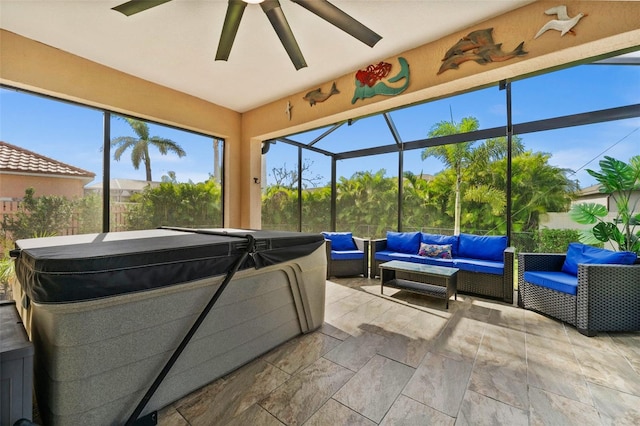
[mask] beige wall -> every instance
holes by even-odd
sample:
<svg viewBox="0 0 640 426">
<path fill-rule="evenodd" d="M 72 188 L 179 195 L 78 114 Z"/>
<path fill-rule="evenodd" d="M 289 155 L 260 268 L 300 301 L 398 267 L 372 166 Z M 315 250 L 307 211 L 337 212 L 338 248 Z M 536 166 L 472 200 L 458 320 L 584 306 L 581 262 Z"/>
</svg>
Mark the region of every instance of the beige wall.
<svg viewBox="0 0 640 426">
<path fill-rule="evenodd" d="M 403 56 L 409 61 L 412 82 L 402 95 L 391 97 L 380 96 L 352 103 L 355 71 L 322 85 L 327 89 L 334 80 L 342 93 L 312 107 L 302 97 L 306 90 L 242 114 L 116 71 L 4 31 L 0 31 L 0 81 L 4 83 L 193 130 L 226 138 L 225 191 L 225 217 L 227 226 L 260 228 L 260 185 L 254 183 L 253 177 L 261 177 L 260 141 L 427 100 L 438 98 L 553 68 L 609 53 L 638 48 L 640 44 L 640 29 L 638 25 L 640 2 L 566 2 L 572 11 L 587 13 L 576 28 L 577 35 L 560 36 L 557 31 L 550 31 L 537 39 L 533 38 L 538 29 L 550 19 L 543 11 L 560 3 L 543 1 L 534 3 L 386 60 L 397 65 L 397 56 Z M 509 51 L 523 41 L 528 55 L 508 61 L 481 65 L 468 61 L 457 70 L 450 70 L 436 76 L 444 53 L 471 30 L 493 28 L 494 42 L 503 44 L 503 51 Z M 284 112 L 287 101 L 292 102 L 294 112 L 290 122 Z"/>
<path fill-rule="evenodd" d="M 0 198 L 14 198 L 23 199 L 26 189 L 32 186 L 35 190 L 35 196 L 52 195 L 62 196 L 69 199 L 78 198 L 84 196 L 84 185 L 88 183 L 91 179 L 86 179 L 47 175 L 24 175 L 0 173 Z"/>
</svg>

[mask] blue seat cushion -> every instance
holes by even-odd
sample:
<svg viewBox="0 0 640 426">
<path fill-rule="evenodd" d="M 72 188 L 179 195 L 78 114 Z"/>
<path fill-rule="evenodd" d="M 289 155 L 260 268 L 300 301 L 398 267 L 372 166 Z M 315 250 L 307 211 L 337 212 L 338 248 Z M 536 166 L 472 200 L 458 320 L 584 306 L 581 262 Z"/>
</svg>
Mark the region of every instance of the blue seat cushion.
<svg viewBox="0 0 640 426">
<path fill-rule="evenodd" d="M 359 250 L 345 250 L 343 251 L 331 250 L 331 260 L 356 260 L 363 259 L 364 255 L 364 252 Z"/>
<path fill-rule="evenodd" d="M 504 252 L 507 247 L 507 236 L 483 236 L 461 233 L 459 237 L 458 256 L 463 258 L 489 260 L 502 262 L 504 258 Z"/>
<path fill-rule="evenodd" d="M 376 260 L 385 262 L 395 260 L 401 261 L 447 267 L 453 267 L 453 259 L 448 259 L 432 258 L 420 256 L 416 254 L 400 253 L 387 250 L 382 251 L 376 252 L 375 257 Z"/>
<path fill-rule="evenodd" d="M 463 258 L 459 258 L 457 259 L 453 259 L 453 266 L 463 271 L 484 273 L 498 275 L 503 275 L 504 271 L 504 264 L 501 260 L 500 262 L 479 259 Z"/>
<path fill-rule="evenodd" d="M 387 244 L 386 249 L 395 252 L 411 254 L 417 254 L 419 249 L 421 234 L 420 232 L 397 232 L 387 231 Z"/>
<path fill-rule="evenodd" d="M 420 263 L 429 265 L 445 267 L 454 267 L 454 260 L 452 259 L 440 258 L 435 258 L 420 256 L 416 256 L 419 260 Z"/>
<path fill-rule="evenodd" d="M 411 262 L 419 263 L 420 256 L 406 253 L 402 253 L 391 250 L 384 250 L 376 252 L 375 257 L 376 260 L 384 261 L 399 260 Z"/>
<path fill-rule="evenodd" d="M 327 239 L 331 241 L 331 250 L 342 251 L 355 250 L 357 249 L 351 232 L 322 232 L 323 236 Z"/>
<path fill-rule="evenodd" d="M 628 265 L 632 264 L 636 261 L 637 257 L 635 253 L 623 251 L 619 252 L 594 247 L 578 243 L 570 243 L 567 252 L 565 260 L 562 267 L 563 272 L 577 276 L 578 270 L 578 264 L 621 264 Z"/>
<path fill-rule="evenodd" d="M 578 284 L 577 276 L 562 272 L 538 271 L 530 271 L 524 273 L 524 280 L 532 284 L 551 289 L 567 294 L 576 295 Z"/>
</svg>

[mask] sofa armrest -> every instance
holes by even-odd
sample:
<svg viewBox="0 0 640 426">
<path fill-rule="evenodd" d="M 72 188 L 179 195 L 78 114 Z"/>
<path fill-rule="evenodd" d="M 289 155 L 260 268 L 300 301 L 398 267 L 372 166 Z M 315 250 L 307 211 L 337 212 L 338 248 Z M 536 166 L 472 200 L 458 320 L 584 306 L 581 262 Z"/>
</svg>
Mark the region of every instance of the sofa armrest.
<svg viewBox="0 0 640 426">
<path fill-rule="evenodd" d="M 356 237 L 352 237 L 358 249 L 364 252 L 362 263 L 363 276 L 366 278 L 368 275 L 369 259 L 370 243 L 369 239 L 360 238 Z"/>
<path fill-rule="evenodd" d="M 376 252 L 386 249 L 387 243 L 387 238 L 377 239 L 370 240 L 370 260 L 369 264 L 370 268 L 370 278 L 375 278 L 378 274 L 377 267 L 377 263 L 375 259 Z"/>
<path fill-rule="evenodd" d="M 374 251 L 380 251 L 386 249 L 387 244 L 387 240 L 388 239 L 384 238 L 382 239 L 378 239 L 370 240 L 371 249 Z"/>
<path fill-rule="evenodd" d="M 512 267 L 513 267 L 515 256 L 515 247 L 510 246 L 506 248 L 503 254 L 503 259 L 505 267 L 506 268 L 508 264 Z"/>
<path fill-rule="evenodd" d="M 510 303 L 514 302 L 513 301 L 514 283 L 514 270 L 515 248 L 511 246 L 506 248 L 503 254 L 503 261 L 504 265 L 503 274 L 503 278 L 504 300 Z"/>
</svg>

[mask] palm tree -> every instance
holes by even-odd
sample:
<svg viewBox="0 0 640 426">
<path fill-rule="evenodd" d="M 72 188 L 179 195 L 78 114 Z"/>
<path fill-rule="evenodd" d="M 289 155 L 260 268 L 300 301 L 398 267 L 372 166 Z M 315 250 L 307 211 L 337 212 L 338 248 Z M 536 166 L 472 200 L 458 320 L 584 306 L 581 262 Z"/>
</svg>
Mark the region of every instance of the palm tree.
<svg viewBox="0 0 640 426">
<path fill-rule="evenodd" d="M 186 152 L 174 141 L 156 136 L 149 137 L 149 127 L 145 122 L 131 118 L 123 117 L 134 131 L 138 138 L 127 136 L 122 136 L 112 139 L 111 146 L 117 148 L 114 152 L 114 160 L 119 161 L 124 152 L 131 147 L 131 160 L 135 169 L 138 170 L 141 163 L 144 163 L 146 174 L 146 182 L 152 182 L 151 163 L 149 152 L 149 145 L 153 145 L 159 150 L 160 154 L 165 155 L 170 151 L 181 157 L 185 156 Z"/>
<path fill-rule="evenodd" d="M 578 189 L 577 182 L 568 178 L 573 171 L 549 165 L 551 154 L 547 153 L 526 151 L 526 152 L 513 158 L 512 184 L 513 222 L 519 232 L 530 232 L 539 229 L 540 218 L 548 212 L 564 212 L 568 210 L 573 195 Z"/>
<path fill-rule="evenodd" d="M 471 163 L 472 155 L 473 152 L 472 147 L 475 141 L 464 142 L 431 147 L 425 148 L 422 152 L 421 156 L 423 160 L 429 157 L 433 157 L 437 158 L 450 168 L 454 170 L 456 178 L 455 183 L 454 229 L 454 234 L 459 236 L 460 230 L 460 225 L 461 207 L 460 203 L 461 191 L 461 185 L 463 181 L 463 173 L 466 166 Z M 473 117 L 465 117 L 458 124 L 454 121 L 440 121 L 433 126 L 428 135 L 431 138 L 471 132 L 479 129 L 479 121 Z"/>
</svg>

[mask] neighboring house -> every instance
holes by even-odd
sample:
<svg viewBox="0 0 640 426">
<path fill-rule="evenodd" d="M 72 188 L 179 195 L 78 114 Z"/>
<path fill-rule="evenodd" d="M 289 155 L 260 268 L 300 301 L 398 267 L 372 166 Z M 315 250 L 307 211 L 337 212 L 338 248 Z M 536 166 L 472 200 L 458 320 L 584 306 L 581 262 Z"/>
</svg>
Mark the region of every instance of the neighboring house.
<svg viewBox="0 0 640 426">
<path fill-rule="evenodd" d="M 161 182 L 149 182 L 144 180 L 122 179 L 112 179 L 110 182 L 110 196 L 113 201 L 118 202 L 128 202 L 131 196 L 136 193 L 142 193 L 146 187 L 150 187 L 154 188 L 159 186 Z M 94 193 L 103 194 L 103 183 L 101 182 L 85 187 L 85 194 Z"/>
<path fill-rule="evenodd" d="M 0 141 L 0 201 L 18 201 L 22 199 L 27 188 L 31 187 L 35 188 L 35 196 L 51 195 L 62 196 L 70 199 L 84 197 L 84 186 L 94 179 L 95 174 L 91 172 L 66 164 L 14 145 Z"/>
<path fill-rule="evenodd" d="M 586 203 L 594 203 L 606 206 L 609 213 L 604 220 L 611 222 L 615 219 L 617 212 L 617 206 L 611 195 L 600 192 L 600 185 L 596 184 L 585 188 L 579 191 L 576 199 L 572 201 L 571 205 Z M 560 213 L 547 213 L 546 217 L 542 218 L 539 225 L 540 229 L 546 228 L 553 229 L 588 229 L 593 227 L 593 225 L 582 225 L 572 220 L 565 211 Z M 631 205 L 637 206 L 635 211 L 638 213 L 640 206 L 640 191 L 634 191 L 630 200 Z"/>
<path fill-rule="evenodd" d="M 611 198 L 609 194 L 602 193 L 600 190 L 601 185 L 597 184 L 585 188 L 579 191 L 576 199 L 572 201 L 571 205 L 585 203 L 594 203 L 598 204 L 605 205 L 610 212 L 614 212 L 617 211 L 617 207 L 615 203 Z"/>
</svg>

